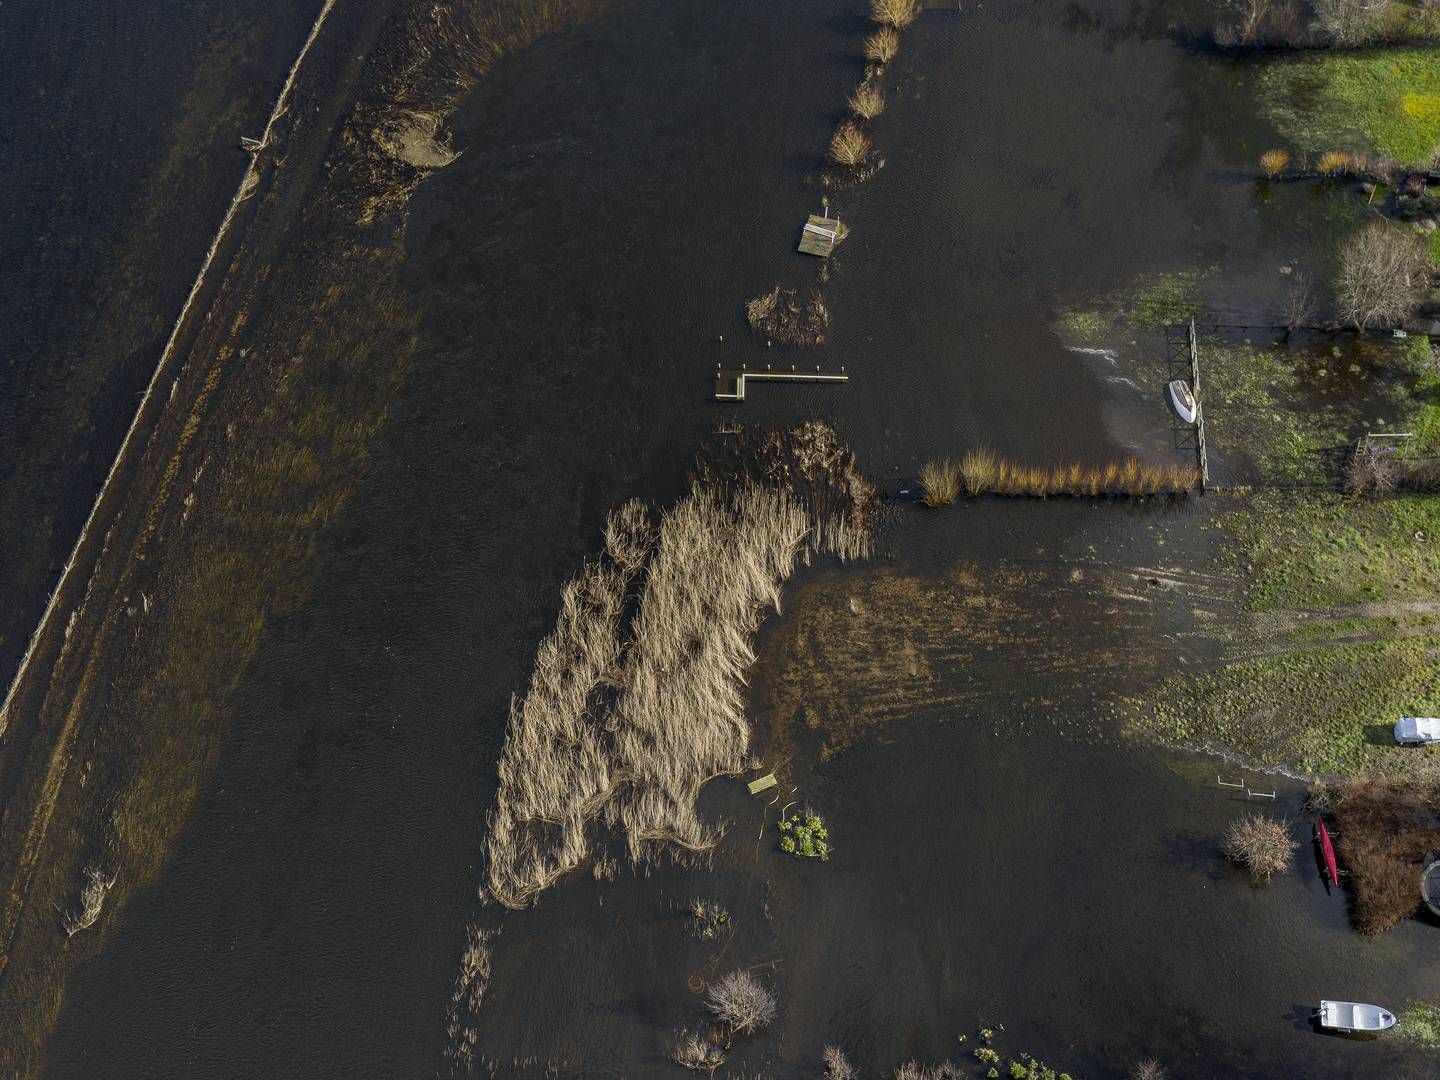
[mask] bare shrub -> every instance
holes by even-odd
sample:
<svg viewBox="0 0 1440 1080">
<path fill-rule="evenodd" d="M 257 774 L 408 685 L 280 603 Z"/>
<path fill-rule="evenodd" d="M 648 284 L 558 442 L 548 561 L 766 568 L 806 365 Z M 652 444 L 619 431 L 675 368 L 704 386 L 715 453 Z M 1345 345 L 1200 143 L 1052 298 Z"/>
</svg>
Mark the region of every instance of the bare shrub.
<svg viewBox="0 0 1440 1080">
<path fill-rule="evenodd" d="M 851 121 L 844 121 L 833 134 L 829 147 L 829 157 L 835 163 L 851 169 L 863 164 L 871 152 L 873 145 L 871 138 L 861 127 Z"/>
<path fill-rule="evenodd" d="M 1377 221 L 1363 227 L 1348 237 L 1340 249 L 1340 265 L 1335 284 L 1339 316 L 1359 329 L 1398 324 L 1411 314 L 1424 281 L 1423 239 L 1411 230 Z"/>
<path fill-rule="evenodd" d="M 1293 864 L 1293 852 L 1299 845 L 1291 838 L 1289 823 L 1257 813 L 1249 813 L 1230 824 L 1224 836 L 1223 851 L 1230 861 L 1246 869 L 1256 884 L 1267 883 L 1275 874 L 1288 870 Z"/>
<path fill-rule="evenodd" d="M 1315 26 L 1324 39 L 1335 45 L 1344 46 L 1354 46 L 1364 44 L 1372 40 L 1380 21 L 1390 6 L 1391 0 L 1312 0 L 1315 17 Z"/>
<path fill-rule="evenodd" d="M 825 1066 L 825 1080 L 859 1080 L 859 1073 L 848 1060 L 840 1047 L 833 1045 L 827 1045 L 823 1051 L 823 1058 Z"/>
<path fill-rule="evenodd" d="M 91 928 L 98 919 L 106 896 L 115 883 L 117 877 L 113 874 L 107 879 L 99 867 L 91 866 L 84 870 L 84 884 L 81 891 L 79 911 L 65 913 L 62 919 L 62 924 L 67 936 L 72 936 L 82 930 Z"/>
<path fill-rule="evenodd" d="M 942 458 L 928 461 L 920 468 L 919 480 L 923 493 L 923 502 L 930 507 L 938 507 L 948 505 L 954 502 L 960 493 L 961 487 L 961 466 L 949 458 Z"/>
<path fill-rule="evenodd" d="M 713 1076 L 714 1072 L 725 1063 L 725 1056 L 722 1049 L 698 1034 L 685 1030 L 680 1033 L 670 1055 L 675 1062 L 689 1069 L 708 1072 Z"/>
<path fill-rule="evenodd" d="M 898 53 L 900 38 L 898 32 L 890 26 L 882 26 L 867 38 L 864 45 L 866 59 L 879 64 L 888 64 Z"/>
<path fill-rule="evenodd" d="M 874 81 L 870 80 L 862 83 L 853 91 L 848 100 L 848 104 L 852 112 L 858 117 L 865 120 L 872 120 L 883 113 L 886 103 L 882 88 Z"/>
<path fill-rule="evenodd" d="M 1260 165 L 1266 176 L 1273 179 L 1284 173 L 1290 164 L 1291 158 L 1290 154 L 1282 149 L 1271 149 L 1264 152 L 1259 159 Z"/>
<path fill-rule="evenodd" d="M 1346 467 L 1344 477 L 1344 489 L 1347 494 L 1377 496 L 1388 494 L 1395 489 L 1397 480 L 1395 464 L 1391 456 L 1362 450 L 1351 458 Z"/>
<path fill-rule="evenodd" d="M 711 985 L 707 994 L 707 1005 L 713 1014 L 733 1032 L 739 1033 L 755 1031 L 768 1025 L 777 1014 L 777 1004 L 773 994 L 749 972 L 737 970 Z"/>
<path fill-rule="evenodd" d="M 1296 269 L 1292 274 L 1284 305 L 1284 314 L 1287 329 L 1293 331 L 1307 325 L 1313 321 L 1318 305 L 1316 291 L 1311 277 L 1300 269 Z"/>
<path fill-rule="evenodd" d="M 1149 1058 L 1136 1063 L 1130 1074 L 1131 1080 L 1166 1080 L 1169 1072 L 1155 1058 Z"/>
<path fill-rule="evenodd" d="M 898 30 L 908 27 L 919 16 L 919 7 L 915 0 L 871 0 L 871 19 L 885 27 L 892 27 Z"/>
<path fill-rule="evenodd" d="M 968 451 L 961 457 L 960 470 L 967 493 L 973 496 L 992 490 L 997 476 L 999 462 L 997 455 L 991 450 L 983 447 Z"/>
<path fill-rule="evenodd" d="M 1297 44 L 1302 35 L 1299 4 L 1292 0 L 1228 0 L 1215 31 L 1215 42 L 1223 47 L 1250 46 L 1269 44 Z"/>
</svg>

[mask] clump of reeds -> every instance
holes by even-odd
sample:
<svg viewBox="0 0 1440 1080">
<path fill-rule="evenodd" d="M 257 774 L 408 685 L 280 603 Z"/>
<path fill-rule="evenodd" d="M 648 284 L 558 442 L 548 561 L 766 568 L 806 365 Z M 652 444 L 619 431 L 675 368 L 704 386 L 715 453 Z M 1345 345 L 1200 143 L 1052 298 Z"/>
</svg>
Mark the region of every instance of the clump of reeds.
<svg viewBox="0 0 1440 1080">
<path fill-rule="evenodd" d="M 1285 172 L 1291 162 L 1291 155 L 1283 149 L 1271 149 L 1264 152 L 1259 159 L 1260 165 L 1266 176 L 1273 179 Z"/>
<path fill-rule="evenodd" d="M 670 1055 L 672 1060 L 683 1067 L 698 1071 L 706 1071 L 712 1076 L 726 1061 L 724 1050 L 702 1035 L 685 1030 L 679 1034 Z"/>
<path fill-rule="evenodd" d="M 1293 852 L 1299 844 L 1291 837 L 1289 823 L 1256 812 L 1235 820 L 1227 829 L 1224 837 L 1223 850 L 1229 860 L 1247 870 L 1255 884 L 1265 884 L 1276 874 L 1288 870 L 1293 864 Z"/>
<path fill-rule="evenodd" d="M 859 1080 L 859 1072 L 850 1062 L 840 1047 L 832 1044 L 824 1047 L 822 1056 L 825 1066 L 825 1080 Z"/>
<path fill-rule="evenodd" d="M 861 166 L 869 156 L 873 148 L 873 144 L 868 132 L 852 121 L 847 120 L 841 123 L 833 135 L 829 147 L 829 157 L 835 163 L 848 168 L 855 168 Z"/>
<path fill-rule="evenodd" d="M 866 121 L 872 120 L 882 114 L 886 106 L 886 102 L 882 88 L 873 80 L 866 80 L 858 85 L 848 99 L 849 108 L 854 115 Z"/>
<path fill-rule="evenodd" d="M 816 347 L 824 344 L 828 323 L 828 309 L 820 292 L 812 288 L 802 302 L 798 289 L 783 288 L 777 284 L 768 292 L 746 302 L 746 317 L 752 329 L 781 344 L 806 347 Z"/>
<path fill-rule="evenodd" d="M 468 1066 L 473 1060 L 475 1046 L 478 1040 L 478 1030 L 472 1021 L 478 1015 L 491 980 L 492 942 L 499 933 L 499 929 L 484 929 L 470 923 L 466 929 L 466 942 L 447 1014 L 448 1054 L 462 1061 Z"/>
<path fill-rule="evenodd" d="M 998 456 L 992 450 L 983 447 L 967 451 L 961 458 L 960 469 L 967 494 L 974 496 L 993 490 L 998 471 L 999 461 Z"/>
<path fill-rule="evenodd" d="M 928 461 L 921 467 L 919 478 L 924 503 L 932 508 L 952 504 L 961 492 L 961 466 L 950 458 L 941 458 Z"/>
<path fill-rule="evenodd" d="M 866 38 L 864 45 L 864 52 L 867 59 L 879 65 L 888 64 L 898 53 L 900 42 L 900 34 L 892 26 L 882 26 Z"/>
<path fill-rule="evenodd" d="M 919 16 L 919 7 L 915 0 L 871 0 L 871 19 L 882 26 L 899 30 L 907 27 Z"/>
<path fill-rule="evenodd" d="M 92 927 L 98 919 L 106 896 L 115 883 L 117 876 L 111 875 L 108 879 L 98 867 L 90 866 L 84 872 L 84 882 L 80 898 L 80 907 L 78 911 L 65 913 L 62 919 L 62 924 L 67 936 L 72 936 L 80 931 Z"/>
<path fill-rule="evenodd" d="M 1355 159 L 1351 153 L 1341 150 L 1324 151 L 1315 161 L 1315 170 L 1323 175 L 1336 176 L 1353 171 Z"/>
<path fill-rule="evenodd" d="M 1159 494 L 1184 494 L 1198 485 L 1199 475 L 1197 467 L 1174 464 L 1144 464 L 1134 458 L 1097 467 L 1075 463 L 1051 466 L 1030 466 L 999 459 L 987 450 L 969 452 L 961 461 L 961 470 L 967 492 L 973 495 L 988 492 L 1013 496 L 1044 497 L 1056 495 L 1085 496 L 1145 496 Z"/>
</svg>

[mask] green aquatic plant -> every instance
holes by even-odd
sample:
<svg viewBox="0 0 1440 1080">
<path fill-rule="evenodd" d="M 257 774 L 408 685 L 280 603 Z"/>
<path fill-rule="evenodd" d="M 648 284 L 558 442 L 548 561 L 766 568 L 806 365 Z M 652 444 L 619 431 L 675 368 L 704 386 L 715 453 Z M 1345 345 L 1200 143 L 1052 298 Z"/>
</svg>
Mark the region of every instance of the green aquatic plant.
<svg viewBox="0 0 1440 1080">
<path fill-rule="evenodd" d="M 1000 1061 L 1000 1056 L 997 1051 L 987 1046 L 983 1046 L 975 1049 L 973 1052 L 977 1060 L 983 1064 L 994 1064 Z"/>
<path fill-rule="evenodd" d="M 799 813 L 780 819 L 778 826 L 780 833 L 779 847 L 782 852 L 802 858 L 818 858 L 823 861 L 828 859 L 831 850 L 828 841 L 828 831 L 819 816 L 808 810 L 803 815 Z"/>
</svg>

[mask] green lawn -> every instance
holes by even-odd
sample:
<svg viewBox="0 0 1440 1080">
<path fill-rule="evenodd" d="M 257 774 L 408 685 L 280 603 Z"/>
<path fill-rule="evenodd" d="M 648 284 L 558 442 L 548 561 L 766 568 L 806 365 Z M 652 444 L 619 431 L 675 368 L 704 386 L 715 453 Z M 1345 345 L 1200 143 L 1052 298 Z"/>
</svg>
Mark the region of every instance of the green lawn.
<svg viewBox="0 0 1440 1080">
<path fill-rule="evenodd" d="M 1257 80 L 1262 111 L 1297 148 L 1315 152 L 1331 149 L 1368 150 L 1411 164 L 1428 164 L 1440 143 L 1440 47 L 1409 50 L 1382 49 L 1351 52 L 1315 51 L 1265 64 Z"/>
</svg>

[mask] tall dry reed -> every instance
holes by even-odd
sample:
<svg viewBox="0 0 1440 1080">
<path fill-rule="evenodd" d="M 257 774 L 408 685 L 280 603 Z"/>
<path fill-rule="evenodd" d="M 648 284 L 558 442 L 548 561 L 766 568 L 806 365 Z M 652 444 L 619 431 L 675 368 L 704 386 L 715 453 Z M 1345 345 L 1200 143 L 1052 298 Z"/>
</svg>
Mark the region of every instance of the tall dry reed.
<svg viewBox="0 0 1440 1080">
<path fill-rule="evenodd" d="M 999 466 L 998 456 L 990 449 L 982 447 L 965 452 L 961 460 L 960 469 L 967 493 L 972 496 L 984 493 L 993 489 Z"/>
<path fill-rule="evenodd" d="M 1185 493 L 1199 485 L 1199 472 L 1196 467 L 1176 464 L 1144 464 L 1134 459 L 1098 466 L 1071 464 L 1048 466 L 1023 465 L 998 458 L 990 452 L 982 450 L 966 453 L 960 468 L 968 494 L 994 493 L 1002 495 L 1040 497 L 1062 495 L 1095 497 L 1109 495 L 1138 496 Z"/>
<path fill-rule="evenodd" d="M 854 115 L 864 120 L 872 120 L 882 114 L 886 106 L 886 102 L 882 88 L 874 80 L 867 80 L 856 87 L 848 99 L 849 108 Z"/>
<path fill-rule="evenodd" d="M 961 466 L 949 458 L 928 460 L 921 468 L 919 478 L 925 504 L 931 507 L 938 507 L 952 504 L 961 492 Z"/>
</svg>

